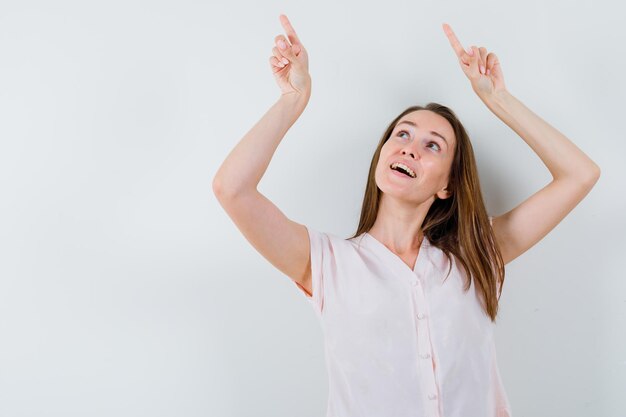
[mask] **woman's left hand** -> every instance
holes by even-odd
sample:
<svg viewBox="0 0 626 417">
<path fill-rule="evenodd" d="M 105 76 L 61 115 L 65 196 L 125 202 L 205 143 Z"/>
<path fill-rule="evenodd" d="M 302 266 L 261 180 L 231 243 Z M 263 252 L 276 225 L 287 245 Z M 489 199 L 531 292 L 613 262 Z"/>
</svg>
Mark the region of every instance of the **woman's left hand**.
<svg viewBox="0 0 626 417">
<path fill-rule="evenodd" d="M 463 48 L 449 25 L 444 22 L 443 29 L 447 37 L 459 60 L 461 68 L 470 81 L 473 89 L 476 93 L 483 101 L 497 95 L 506 90 L 502 70 L 497 57 L 493 52 L 487 53 L 486 48 L 473 46 L 467 51 Z"/>
</svg>

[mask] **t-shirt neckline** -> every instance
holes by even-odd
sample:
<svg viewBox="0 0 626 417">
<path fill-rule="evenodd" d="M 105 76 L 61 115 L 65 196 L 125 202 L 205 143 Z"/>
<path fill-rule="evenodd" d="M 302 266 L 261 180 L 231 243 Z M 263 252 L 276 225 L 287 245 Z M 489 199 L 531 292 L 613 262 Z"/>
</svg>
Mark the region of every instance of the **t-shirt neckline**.
<svg viewBox="0 0 626 417">
<path fill-rule="evenodd" d="M 372 243 L 378 252 L 384 254 L 385 257 L 391 261 L 396 263 L 400 263 L 407 270 L 416 273 L 421 263 L 425 262 L 427 247 L 431 245 L 426 235 L 422 240 L 418 254 L 412 269 L 396 254 L 388 248 L 381 242 L 373 236 L 367 232 L 364 232 L 367 241 Z"/>
</svg>

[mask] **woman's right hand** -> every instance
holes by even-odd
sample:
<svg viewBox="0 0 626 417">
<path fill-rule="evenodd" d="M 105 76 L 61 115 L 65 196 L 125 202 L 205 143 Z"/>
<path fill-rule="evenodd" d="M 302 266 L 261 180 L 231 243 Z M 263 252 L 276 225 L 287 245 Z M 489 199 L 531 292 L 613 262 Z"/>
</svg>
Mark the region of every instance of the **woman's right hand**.
<svg viewBox="0 0 626 417">
<path fill-rule="evenodd" d="M 293 93 L 308 97 L 311 91 L 311 78 L 308 71 L 308 55 L 306 50 L 300 41 L 295 31 L 286 16 L 281 14 L 279 18 L 288 36 L 288 41 L 282 34 L 275 37 L 275 45 L 272 50 L 273 55 L 270 59 L 270 64 L 276 80 L 282 95 Z M 285 49 L 281 48 L 281 42 L 284 43 Z M 284 63 L 283 58 L 287 59 L 288 63 Z"/>
</svg>

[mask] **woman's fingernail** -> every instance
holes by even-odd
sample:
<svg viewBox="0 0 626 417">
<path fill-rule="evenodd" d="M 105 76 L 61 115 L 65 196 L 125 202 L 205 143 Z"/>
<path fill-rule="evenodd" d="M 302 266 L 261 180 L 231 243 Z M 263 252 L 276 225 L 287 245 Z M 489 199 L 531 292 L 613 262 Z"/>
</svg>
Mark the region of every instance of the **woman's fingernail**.
<svg viewBox="0 0 626 417">
<path fill-rule="evenodd" d="M 282 60 L 282 61 L 285 65 L 288 64 L 289 64 L 289 63 L 288 59 L 287 59 L 283 57 Z"/>
<path fill-rule="evenodd" d="M 468 54 L 472 56 L 473 56 L 474 52 L 473 54 L 473 50 L 471 47 L 468 51 Z"/>
<path fill-rule="evenodd" d="M 278 42 L 280 48 L 282 49 L 286 49 L 286 45 L 284 41 L 280 40 Z"/>
<path fill-rule="evenodd" d="M 485 67 L 481 65 L 480 68 L 482 74 L 485 74 Z"/>
</svg>

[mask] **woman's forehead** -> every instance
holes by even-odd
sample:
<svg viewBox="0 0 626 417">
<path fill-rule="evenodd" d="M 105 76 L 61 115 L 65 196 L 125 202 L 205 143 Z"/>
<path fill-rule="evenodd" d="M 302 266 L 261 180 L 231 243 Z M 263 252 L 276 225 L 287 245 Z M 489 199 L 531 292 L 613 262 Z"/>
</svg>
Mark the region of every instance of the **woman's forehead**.
<svg viewBox="0 0 626 417">
<path fill-rule="evenodd" d="M 431 129 L 438 128 L 442 130 L 446 130 L 453 134 L 453 130 L 451 125 L 446 118 L 432 111 L 428 110 L 418 110 L 413 112 L 412 112 L 405 115 L 399 119 L 398 123 L 405 121 L 412 122 L 416 124 L 420 125 L 420 128 L 427 129 Z"/>
</svg>

